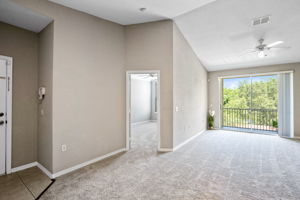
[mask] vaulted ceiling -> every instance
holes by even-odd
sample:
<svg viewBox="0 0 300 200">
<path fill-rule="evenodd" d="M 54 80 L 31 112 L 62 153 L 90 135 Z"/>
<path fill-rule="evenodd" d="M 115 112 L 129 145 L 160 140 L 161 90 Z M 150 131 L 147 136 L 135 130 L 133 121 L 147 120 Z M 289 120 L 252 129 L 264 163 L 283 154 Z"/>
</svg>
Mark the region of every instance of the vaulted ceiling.
<svg viewBox="0 0 300 200">
<path fill-rule="evenodd" d="M 268 65 L 297 62 L 300 61 L 300 0 L 218 0 L 214 2 L 181 16 L 174 18 L 175 21 L 201 61 L 206 67 L 210 71 L 247 67 Z M 269 44 L 279 40 L 285 42 L 277 47 L 291 47 L 287 49 L 275 49 L 271 51 L 266 51 L 267 56 L 263 58 L 259 58 L 257 53 L 244 54 L 243 53 L 255 48 L 258 44 L 258 39 L 265 38 L 265 43 Z M 270 14 L 270 23 L 252 26 L 252 19 Z"/>
<path fill-rule="evenodd" d="M 156 21 L 164 19 L 170 19 L 188 12 L 192 10 L 200 7 L 216 0 L 83 0 L 48 0 L 78 10 L 85 12 L 98 17 L 102 18 L 124 25 L 143 23 L 147 22 Z M 147 8 L 144 12 L 140 12 L 140 8 Z"/>
</svg>

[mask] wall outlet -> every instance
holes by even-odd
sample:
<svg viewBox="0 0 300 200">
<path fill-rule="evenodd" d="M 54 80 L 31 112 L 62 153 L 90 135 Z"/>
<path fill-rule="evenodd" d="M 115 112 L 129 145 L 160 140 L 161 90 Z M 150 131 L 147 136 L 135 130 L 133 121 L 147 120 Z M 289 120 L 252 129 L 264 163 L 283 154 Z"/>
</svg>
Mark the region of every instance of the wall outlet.
<svg viewBox="0 0 300 200">
<path fill-rule="evenodd" d="M 175 108 L 175 112 L 178 112 L 179 111 L 179 107 L 177 105 Z"/>
<path fill-rule="evenodd" d="M 68 151 L 67 150 L 67 145 L 65 144 L 64 143 L 61 147 L 62 152 Z"/>
<path fill-rule="evenodd" d="M 44 114 L 44 110 L 42 109 L 41 108 L 40 112 L 43 117 Z"/>
</svg>

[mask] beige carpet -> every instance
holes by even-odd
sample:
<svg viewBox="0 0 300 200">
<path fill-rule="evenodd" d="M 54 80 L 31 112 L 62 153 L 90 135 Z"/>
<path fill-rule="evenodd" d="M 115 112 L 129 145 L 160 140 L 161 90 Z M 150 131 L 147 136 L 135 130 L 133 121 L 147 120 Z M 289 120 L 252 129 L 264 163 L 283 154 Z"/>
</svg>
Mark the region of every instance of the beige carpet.
<svg viewBox="0 0 300 200">
<path fill-rule="evenodd" d="M 300 142 L 280 138 L 276 136 L 272 136 L 224 131 L 207 131 L 174 153 L 156 154 L 155 124 L 149 123 L 133 127 L 133 147 L 131 151 L 94 164 L 67 175 L 60 177 L 41 199 L 70 200 L 82 199 L 87 200 L 114 200 L 118 199 L 131 200 L 193 200 L 197 199 L 260 200 L 296 200 L 300 200 Z"/>
</svg>

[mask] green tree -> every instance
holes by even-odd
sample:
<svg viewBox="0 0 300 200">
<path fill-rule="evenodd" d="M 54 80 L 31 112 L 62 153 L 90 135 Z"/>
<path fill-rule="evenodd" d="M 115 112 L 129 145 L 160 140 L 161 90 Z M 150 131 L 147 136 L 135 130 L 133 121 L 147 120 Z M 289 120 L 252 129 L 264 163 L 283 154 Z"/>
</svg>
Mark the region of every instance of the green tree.
<svg viewBox="0 0 300 200">
<path fill-rule="evenodd" d="M 223 88 L 223 108 L 225 108 L 223 111 L 223 115 L 228 117 L 225 119 L 224 117 L 223 121 L 231 126 L 237 126 L 241 123 L 254 123 L 261 125 L 267 125 L 275 127 L 278 121 L 277 117 L 278 91 L 278 82 L 276 76 L 266 76 L 259 79 L 253 79 L 251 84 L 250 78 L 239 82 L 237 88 Z"/>
</svg>

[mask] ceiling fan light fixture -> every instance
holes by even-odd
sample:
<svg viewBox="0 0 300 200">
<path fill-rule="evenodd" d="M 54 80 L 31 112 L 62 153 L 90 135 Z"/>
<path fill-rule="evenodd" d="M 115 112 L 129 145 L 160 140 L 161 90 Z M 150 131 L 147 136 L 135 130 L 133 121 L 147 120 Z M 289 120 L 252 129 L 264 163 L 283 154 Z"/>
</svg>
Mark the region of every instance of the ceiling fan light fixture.
<svg viewBox="0 0 300 200">
<path fill-rule="evenodd" d="M 258 56 L 260 58 L 264 58 L 265 56 L 265 55 L 264 51 L 259 51 Z"/>
</svg>

